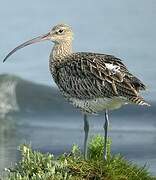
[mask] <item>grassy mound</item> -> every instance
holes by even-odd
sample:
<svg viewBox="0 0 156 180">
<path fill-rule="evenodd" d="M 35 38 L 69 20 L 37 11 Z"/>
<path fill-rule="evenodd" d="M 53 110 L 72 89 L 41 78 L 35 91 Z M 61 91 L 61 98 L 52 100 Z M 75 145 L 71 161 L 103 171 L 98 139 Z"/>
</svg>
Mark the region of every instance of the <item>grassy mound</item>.
<svg viewBox="0 0 156 180">
<path fill-rule="evenodd" d="M 156 180 L 156 177 L 152 177 L 148 172 L 145 167 L 140 167 L 126 160 L 122 157 L 120 155 L 116 155 L 112 156 L 110 152 L 110 148 L 111 144 L 109 139 L 108 148 L 108 160 L 106 161 L 103 160 L 103 141 L 104 143 L 103 137 L 99 136 L 93 137 L 93 138 L 89 144 L 88 153 L 88 159 L 89 160 L 85 161 L 81 152 L 78 147 L 79 146 L 74 145 L 72 149 L 71 153 L 62 155 L 56 158 L 51 154 L 43 154 L 39 152 L 33 151 L 30 146 L 24 145 L 20 146 L 20 149 L 22 157 L 21 161 L 17 164 L 16 164 L 14 168 L 9 169 L 5 179 L 14 180 Z"/>
</svg>

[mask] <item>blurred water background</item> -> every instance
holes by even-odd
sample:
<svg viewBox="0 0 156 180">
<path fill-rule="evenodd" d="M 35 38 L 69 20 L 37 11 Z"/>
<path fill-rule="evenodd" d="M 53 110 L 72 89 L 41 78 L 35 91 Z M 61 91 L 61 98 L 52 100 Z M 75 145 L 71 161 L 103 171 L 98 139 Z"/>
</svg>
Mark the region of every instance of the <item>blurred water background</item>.
<svg viewBox="0 0 156 180">
<path fill-rule="evenodd" d="M 63 22 L 71 25 L 75 33 L 74 48 L 75 51 L 91 51 L 112 54 L 124 60 L 129 69 L 144 81 L 148 86 L 148 91 L 142 94 L 152 104 L 151 108 L 131 106 L 126 106 L 119 110 L 111 113 L 111 129 L 109 133 L 113 142 L 112 153 L 122 153 L 128 159 L 134 161 L 138 164 L 142 165 L 146 164 L 152 174 L 156 174 L 156 55 L 155 51 L 156 47 L 155 43 L 156 21 L 156 0 L 145 0 L 119 0 L 117 1 L 113 0 L 85 1 L 81 0 L 77 1 L 70 0 L 66 1 L 49 0 L 43 1 L 33 0 L 22 1 L 16 0 L 12 1 L 6 0 L 1 0 L 0 13 L 0 57 L 1 61 L 0 66 L 0 171 L 2 172 L 5 167 L 9 167 L 19 159 L 19 153 L 17 149 L 21 143 L 31 143 L 33 148 L 45 152 L 50 152 L 58 154 L 69 150 L 73 143 L 78 143 L 82 148 L 83 140 L 83 121 L 80 113 L 71 106 L 66 103 L 56 88 L 48 69 L 48 59 L 52 46 L 51 42 L 40 43 L 22 50 L 15 54 L 4 64 L 1 62 L 5 55 L 14 47 L 24 41 L 49 31 L 53 25 Z M 94 134 L 103 134 L 102 126 L 103 124 L 103 114 L 90 117 L 91 129 L 90 137 Z"/>
</svg>

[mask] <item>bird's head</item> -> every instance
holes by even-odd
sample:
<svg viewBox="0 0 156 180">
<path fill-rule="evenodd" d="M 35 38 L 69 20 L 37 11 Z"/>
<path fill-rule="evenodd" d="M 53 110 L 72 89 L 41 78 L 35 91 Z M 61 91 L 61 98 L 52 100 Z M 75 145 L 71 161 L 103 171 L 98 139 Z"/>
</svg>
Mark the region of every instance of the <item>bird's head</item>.
<svg viewBox="0 0 156 180">
<path fill-rule="evenodd" d="M 73 33 L 71 27 L 65 24 L 59 24 L 55 26 L 48 32 L 48 33 L 37 37 L 27 41 L 23 43 L 15 48 L 4 58 L 3 62 L 5 62 L 8 58 L 9 57 L 18 50 L 32 44 L 43 41 L 48 40 L 49 40 L 55 43 L 60 44 L 66 42 L 71 42 L 73 38 Z"/>
<path fill-rule="evenodd" d="M 72 41 L 73 37 L 73 33 L 71 27 L 65 24 L 59 24 L 55 26 L 54 26 L 50 32 L 49 31 L 49 36 L 50 40 L 54 42 L 55 43 L 60 43 L 65 42 Z"/>
</svg>

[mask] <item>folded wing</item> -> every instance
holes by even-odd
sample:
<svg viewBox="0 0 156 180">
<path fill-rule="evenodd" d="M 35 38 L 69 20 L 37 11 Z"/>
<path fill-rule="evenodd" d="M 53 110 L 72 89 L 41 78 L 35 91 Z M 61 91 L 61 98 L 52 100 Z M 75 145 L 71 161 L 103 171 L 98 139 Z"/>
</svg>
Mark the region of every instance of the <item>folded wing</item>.
<svg viewBox="0 0 156 180">
<path fill-rule="evenodd" d="M 115 57 L 110 55 L 91 53 L 76 53 L 69 57 L 70 61 L 66 61 L 57 67 L 56 76 L 59 86 L 62 90 L 66 96 L 75 97 L 81 99 L 87 99 L 107 97 L 121 96 L 129 98 L 137 97 L 140 90 L 145 90 L 145 85 L 137 78 L 128 71 L 126 66 L 122 62 L 121 60 Z"/>
</svg>

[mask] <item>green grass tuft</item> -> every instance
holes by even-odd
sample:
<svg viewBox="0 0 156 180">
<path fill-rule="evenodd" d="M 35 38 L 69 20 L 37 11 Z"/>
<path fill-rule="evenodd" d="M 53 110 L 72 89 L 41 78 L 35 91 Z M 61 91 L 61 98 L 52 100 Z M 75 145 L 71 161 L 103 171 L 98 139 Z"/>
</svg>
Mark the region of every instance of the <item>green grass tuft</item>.
<svg viewBox="0 0 156 180">
<path fill-rule="evenodd" d="M 73 145 L 71 153 L 62 155 L 56 158 L 52 155 L 48 153 L 49 154 L 43 154 L 39 152 L 32 150 L 30 146 L 26 145 L 21 145 L 20 150 L 22 157 L 21 161 L 12 168 L 8 169 L 8 173 L 6 174 L 5 179 L 12 180 L 156 180 L 156 177 L 152 177 L 148 172 L 145 167 L 140 167 L 128 161 L 119 155 L 111 155 L 111 142 L 110 138 L 107 145 L 108 149 L 107 156 L 108 154 L 108 160 L 106 161 L 103 160 L 103 150 L 104 140 L 102 136 L 93 137 L 89 144 L 88 153 L 88 159 L 86 162 L 83 158 L 83 155 L 77 145 Z"/>
</svg>

